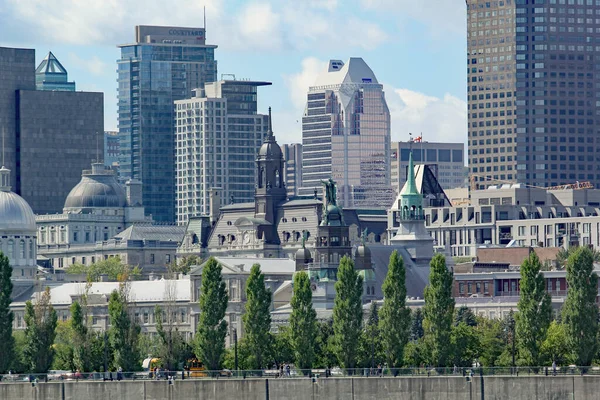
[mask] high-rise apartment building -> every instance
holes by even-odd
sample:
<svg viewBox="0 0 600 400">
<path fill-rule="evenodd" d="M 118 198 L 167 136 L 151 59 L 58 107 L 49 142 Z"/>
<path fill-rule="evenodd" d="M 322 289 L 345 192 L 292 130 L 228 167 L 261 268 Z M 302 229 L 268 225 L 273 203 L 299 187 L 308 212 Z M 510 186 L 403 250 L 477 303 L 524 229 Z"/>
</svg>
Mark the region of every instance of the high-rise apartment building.
<svg viewBox="0 0 600 400">
<path fill-rule="evenodd" d="M 392 142 L 391 161 L 391 173 L 392 185 L 396 194 L 399 194 L 407 179 L 407 174 L 411 148 L 413 153 L 413 160 L 415 164 L 426 164 L 433 173 L 439 184 L 445 189 L 450 189 L 464 186 L 464 143 L 416 142 L 401 142 Z"/>
<path fill-rule="evenodd" d="M 268 126 L 268 115 L 257 114 L 257 87 L 272 84 L 267 82 L 240 80 L 222 80 L 217 82 L 207 83 L 204 89 L 198 89 L 194 98 L 176 101 L 176 168 L 177 224 L 185 224 L 191 216 L 209 215 L 210 205 L 211 189 L 219 188 L 220 206 L 231 202 L 245 203 L 254 201 L 256 179 L 255 172 L 256 154 L 263 142 Z"/>
<path fill-rule="evenodd" d="M 346 64 L 339 60 L 330 60 L 328 68 L 309 89 L 306 108 L 302 120 L 302 191 L 311 193 L 316 188 L 321 188 L 321 180 L 332 178 L 337 182 L 339 205 L 351 208 L 370 207 L 389 207 L 394 198 L 390 177 L 390 116 L 382 85 L 378 83 L 374 73 L 362 58 L 350 58 Z"/>
<path fill-rule="evenodd" d="M 120 45 L 121 57 L 118 61 L 118 88 L 119 135 L 121 152 L 119 161 L 121 179 L 133 178 L 143 181 L 143 201 L 147 211 L 157 222 L 175 222 L 175 116 L 174 101 L 193 97 L 193 89 L 202 88 L 206 82 L 215 82 L 217 74 L 217 63 L 214 58 L 214 51 L 217 46 L 206 44 L 204 28 L 194 28 L 151 26 L 136 26 L 136 43 Z"/>
<path fill-rule="evenodd" d="M 104 164 L 105 166 L 114 170 L 118 170 L 119 163 L 120 149 L 118 131 L 104 131 Z"/>
<path fill-rule="evenodd" d="M 4 165 L 11 170 L 11 182 L 12 190 L 23 197 L 37 214 L 56 213 L 61 211 L 65 199 L 72 187 L 76 185 L 80 178 L 80 171 L 87 167 L 92 160 L 102 157 L 102 147 L 96 147 L 97 142 L 101 146 L 104 127 L 103 102 L 103 93 L 97 93 L 56 90 L 43 86 L 44 90 L 36 90 L 36 76 L 35 53 L 33 49 L 0 48 L 0 132 L 0 136 L 4 135 Z M 41 70 L 46 60 L 43 60 L 37 70 Z"/>
<path fill-rule="evenodd" d="M 285 169 L 284 182 L 289 196 L 298 196 L 298 190 L 302 185 L 302 144 L 295 143 L 293 144 L 285 144 L 281 146 L 285 162 Z"/>
<path fill-rule="evenodd" d="M 596 0 L 467 0 L 468 44 L 468 130 L 469 164 L 472 188 L 483 188 L 501 183 L 522 183 L 543 187 L 585 181 L 600 187 L 600 138 L 598 125 L 600 116 L 600 1 Z"/>
</svg>

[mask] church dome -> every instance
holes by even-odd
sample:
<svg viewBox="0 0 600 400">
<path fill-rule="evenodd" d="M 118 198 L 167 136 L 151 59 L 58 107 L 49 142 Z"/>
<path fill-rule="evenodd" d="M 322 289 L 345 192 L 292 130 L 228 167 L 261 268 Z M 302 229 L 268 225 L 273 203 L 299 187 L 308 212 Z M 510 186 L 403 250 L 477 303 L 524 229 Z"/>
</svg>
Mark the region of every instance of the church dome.
<svg viewBox="0 0 600 400">
<path fill-rule="evenodd" d="M 9 170 L 4 167 L 0 169 L 0 174 L 2 181 L 0 184 L 0 232 L 26 232 L 35 235 L 37 231 L 35 217 L 33 211 L 27 202 L 21 197 L 15 193 L 10 191 L 10 186 L 8 185 L 9 175 Z"/>
<path fill-rule="evenodd" d="M 91 171 L 84 171 L 81 181 L 71 190 L 65 202 L 64 208 L 87 208 L 106 207 L 119 208 L 127 206 L 126 194 L 123 188 L 117 181 L 113 171 L 105 169 L 102 164 L 94 164 Z"/>
<path fill-rule="evenodd" d="M 269 140 L 263 143 L 259 151 L 259 157 L 263 158 L 276 159 L 282 159 L 282 152 L 280 147 L 275 141 L 273 137 L 273 141 Z"/>
</svg>

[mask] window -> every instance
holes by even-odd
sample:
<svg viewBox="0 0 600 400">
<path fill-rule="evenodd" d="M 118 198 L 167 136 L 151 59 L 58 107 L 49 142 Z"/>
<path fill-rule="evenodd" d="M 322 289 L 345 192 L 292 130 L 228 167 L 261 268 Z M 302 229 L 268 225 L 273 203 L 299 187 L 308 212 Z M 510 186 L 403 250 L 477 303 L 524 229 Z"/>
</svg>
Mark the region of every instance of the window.
<svg viewBox="0 0 600 400">
<path fill-rule="evenodd" d="M 155 262 L 155 256 L 154 254 L 150 254 L 150 264 L 154 264 Z"/>
<path fill-rule="evenodd" d="M 459 285 L 459 294 L 464 294 L 465 292 L 465 286 L 463 282 L 460 282 Z"/>
</svg>

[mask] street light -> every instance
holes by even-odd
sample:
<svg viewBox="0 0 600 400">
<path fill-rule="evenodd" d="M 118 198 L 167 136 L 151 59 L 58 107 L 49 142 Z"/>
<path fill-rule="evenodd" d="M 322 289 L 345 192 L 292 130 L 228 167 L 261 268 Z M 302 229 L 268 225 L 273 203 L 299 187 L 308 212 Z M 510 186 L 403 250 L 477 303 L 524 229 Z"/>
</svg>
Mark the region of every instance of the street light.
<svg viewBox="0 0 600 400">
<path fill-rule="evenodd" d="M 511 330 L 512 342 L 512 366 L 514 372 L 515 364 L 515 321 L 514 316 L 512 311 L 511 309 L 510 315 L 509 326 Z"/>
<path fill-rule="evenodd" d="M 236 372 L 237 375 L 238 367 L 238 355 L 237 336 L 237 328 L 233 331 L 234 347 L 234 364 Z"/>
</svg>

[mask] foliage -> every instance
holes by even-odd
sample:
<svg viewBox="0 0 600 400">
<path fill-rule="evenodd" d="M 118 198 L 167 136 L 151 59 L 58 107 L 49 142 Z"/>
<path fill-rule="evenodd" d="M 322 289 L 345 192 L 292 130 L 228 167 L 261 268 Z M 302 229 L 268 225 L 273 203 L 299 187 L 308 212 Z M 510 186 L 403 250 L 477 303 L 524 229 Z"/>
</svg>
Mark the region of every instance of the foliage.
<svg viewBox="0 0 600 400">
<path fill-rule="evenodd" d="M 79 302 L 75 301 L 71 306 L 70 311 L 71 315 L 70 324 L 72 339 L 73 363 L 76 369 L 82 372 L 86 372 L 91 370 L 90 359 L 90 352 L 89 348 L 90 340 L 90 335 L 86 323 L 86 315 L 84 315 L 84 309 Z"/>
<path fill-rule="evenodd" d="M 138 266 L 132 267 L 122 263 L 119 257 L 110 257 L 107 259 L 99 261 L 90 265 L 76 264 L 71 265 L 65 268 L 65 273 L 72 274 L 86 275 L 87 282 L 99 282 L 101 275 L 107 275 L 108 279 L 112 281 L 121 281 L 128 280 L 124 277 L 135 279 L 139 278 L 141 275 L 141 270 Z"/>
<path fill-rule="evenodd" d="M 380 325 L 381 339 L 389 368 L 397 368 L 403 365 L 404 349 L 409 337 L 409 331 L 411 320 L 410 315 L 410 311 L 406 306 L 406 273 L 403 260 L 398 254 L 395 249 L 389 259 L 388 271 L 382 286 L 383 295 L 384 295 L 383 305 L 380 312 Z"/>
<path fill-rule="evenodd" d="M 316 356 L 316 360 L 314 366 L 317 368 L 330 368 L 337 365 L 337 357 L 335 351 L 333 320 L 332 318 L 322 322 L 317 322 L 317 331 L 318 331 L 315 350 Z"/>
<path fill-rule="evenodd" d="M 408 342 L 405 348 L 405 353 L 404 358 L 405 362 L 405 366 L 412 367 L 420 367 L 424 365 L 426 361 L 426 357 L 424 349 L 424 344 L 422 339 L 419 340 Z"/>
<path fill-rule="evenodd" d="M 199 302 L 200 313 L 198 326 L 195 341 L 195 350 L 196 357 L 204 363 L 209 370 L 216 370 L 220 369 L 224 354 L 225 348 L 225 337 L 227 333 L 227 323 L 224 319 L 228 301 L 228 297 L 221 273 L 222 268 L 212 256 L 203 268 Z"/>
<path fill-rule="evenodd" d="M 464 322 L 460 322 L 457 326 L 452 327 L 451 340 L 451 345 L 453 357 L 453 364 L 460 367 L 467 367 L 472 365 L 473 361 L 479 357 L 480 345 L 480 339 L 478 333 L 474 327 L 468 325 Z"/>
<path fill-rule="evenodd" d="M 295 274 L 293 280 L 293 295 L 291 301 L 292 312 L 290 318 L 290 337 L 291 345 L 294 353 L 295 367 L 302 369 L 308 369 L 312 367 L 315 357 L 315 345 L 317 333 L 316 316 L 316 312 L 312 306 L 312 292 L 310 280 L 307 273 L 303 271 Z"/>
<path fill-rule="evenodd" d="M 11 367 L 11 371 L 17 373 L 23 373 L 27 372 L 29 368 L 27 364 L 27 360 L 25 358 L 24 352 L 27 342 L 24 330 L 18 331 L 13 331 L 14 351 L 14 358 Z"/>
<path fill-rule="evenodd" d="M 170 371 L 173 371 L 181 369 L 186 360 L 192 357 L 192 352 L 191 348 L 186 341 L 183 333 L 178 330 L 174 325 L 176 318 L 170 310 L 165 313 L 160 306 L 156 306 L 154 313 L 157 333 L 160 340 L 159 349 L 157 355 L 161 359 L 163 367 Z"/>
<path fill-rule="evenodd" d="M 556 321 L 552 321 L 549 327 L 546 338 L 541 347 L 541 358 L 543 361 L 543 365 L 550 365 L 554 360 L 559 365 L 565 365 L 568 363 L 569 351 L 566 335 L 566 326 Z"/>
<path fill-rule="evenodd" d="M 197 266 L 201 265 L 203 261 L 199 256 L 195 255 L 188 255 L 190 256 L 183 257 L 177 262 L 173 262 L 169 267 L 169 271 L 174 274 L 182 273 L 188 275 L 192 266 Z"/>
<path fill-rule="evenodd" d="M 410 341 L 416 341 L 420 339 L 424 336 L 423 321 L 424 317 L 422 309 L 419 308 L 411 312 Z"/>
<path fill-rule="evenodd" d="M 454 325 L 456 326 L 462 322 L 469 326 L 474 327 L 472 326 L 477 326 L 478 322 L 477 323 L 477 318 L 471 309 L 464 305 L 456 310 L 454 321 Z"/>
<path fill-rule="evenodd" d="M 272 358 L 276 365 L 280 365 L 283 363 L 292 363 L 296 360 L 296 356 L 292 341 L 292 330 L 291 326 L 278 326 L 278 332 L 274 335 L 272 335 L 274 343 L 272 355 Z M 316 340 L 316 331 L 317 327 L 315 322 L 315 342 Z M 296 367 L 300 368 L 300 364 L 296 362 Z M 314 356 L 314 346 L 317 344 L 313 344 L 313 358 Z M 310 366 L 306 368 L 312 368 Z"/>
<path fill-rule="evenodd" d="M 0 252 L 0 374 L 4 374 L 10 370 L 13 362 L 14 352 L 14 341 L 12 327 L 14 316 L 10 308 L 13 285 L 11 280 L 12 268 L 9 263 L 9 259 Z"/>
<path fill-rule="evenodd" d="M 56 329 L 56 337 L 53 346 L 55 354 L 53 360 L 52 369 L 61 370 L 75 371 L 76 367 L 74 363 L 74 351 L 72 341 L 72 329 L 70 325 L 70 321 L 58 321 Z"/>
<path fill-rule="evenodd" d="M 380 328 L 380 313 L 376 302 L 371 302 L 369 314 L 366 324 L 361 336 L 359 359 L 359 364 L 364 367 L 374 367 L 385 362 L 385 356 Z"/>
<path fill-rule="evenodd" d="M 552 318 L 552 309 L 550 296 L 546 290 L 546 285 L 544 276 L 541 271 L 541 264 L 536 253 L 531 252 L 528 258 L 523 261 L 520 270 L 520 298 L 518 304 L 518 309 L 519 313 L 516 322 L 516 336 L 519 354 L 519 358 L 521 359 L 528 365 L 536 366 L 541 365 L 540 348 L 546 337 L 547 331 Z"/>
<path fill-rule="evenodd" d="M 352 260 L 345 255 L 340 262 L 337 275 L 337 281 L 335 284 L 336 296 L 334 301 L 333 316 L 333 323 L 335 350 L 341 367 L 346 368 L 354 368 L 356 365 L 360 337 L 362 329 L 362 302 L 363 280 L 354 268 Z"/>
<path fill-rule="evenodd" d="M 112 368 L 116 369 L 121 368 L 125 371 L 136 371 L 141 369 L 139 350 L 139 338 L 141 329 L 137 322 L 131 318 L 128 307 L 128 302 L 126 294 L 126 285 L 121 284 L 119 290 L 114 290 L 111 294 L 109 300 L 108 309 L 111 325 L 109 331 L 109 338 L 111 347 L 113 351 L 113 357 Z"/>
<path fill-rule="evenodd" d="M 247 300 L 243 317 L 244 331 L 244 338 L 250 350 L 252 369 L 260 369 L 265 368 L 271 344 L 270 325 L 271 327 L 271 316 L 270 312 L 272 295 L 269 289 L 265 287 L 264 276 L 260 270 L 260 264 L 254 264 L 251 269 L 246 288 L 246 296 Z"/>
<path fill-rule="evenodd" d="M 30 300 L 26 302 L 24 319 L 26 324 L 25 334 L 26 338 L 24 353 L 25 362 L 29 371 L 36 373 L 44 373 L 49 369 L 53 362 L 54 352 L 53 344 L 56 335 L 57 315 L 50 302 L 50 291 L 47 287 L 44 292 L 40 294 L 37 302 L 34 306 Z"/>
<path fill-rule="evenodd" d="M 480 345 L 479 360 L 481 365 L 491 367 L 496 366 L 498 359 L 502 353 L 505 346 L 503 326 L 501 321 L 495 320 L 481 319 L 477 326 L 477 329 L 480 340 Z"/>
<path fill-rule="evenodd" d="M 561 248 L 557 254 L 556 259 L 559 266 L 565 266 L 570 256 L 577 251 L 578 247 L 572 246 L 567 249 Z M 600 262 L 600 251 L 596 249 L 590 249 L 592 257 L 594 262 Z"/>
<path fill-rule="evenodd" d="M 450 350 L 451 330 L 455 303 L 452 295 L 453 273 L 447 269 L 444 256 L 438 253 L 433 258 L 430 264 L 431 269 L 429 279 L 429 283 L 426 287 L 424 296 L 425 300 L 423 325 L 424 329 L 424 337 L 427 348 L 429 362 L 434 366 L 445 366 L 450 354 Z"/>
<path fill-rule="evenodd" d="M 594 252 L 587 247 L 580 247 L 571 254 L 567 262 L 567 283 L 569 288 L 563 310 L 562 318 L 566 328 L 566 338 L 572 361 L 577 365 L 586 366 L 590 365 L 596 353 L 598 328 L 598 308 L 596 304 L 596 299 L 598 291 L 598 276 L 593 272 Z"/>
</svg>

